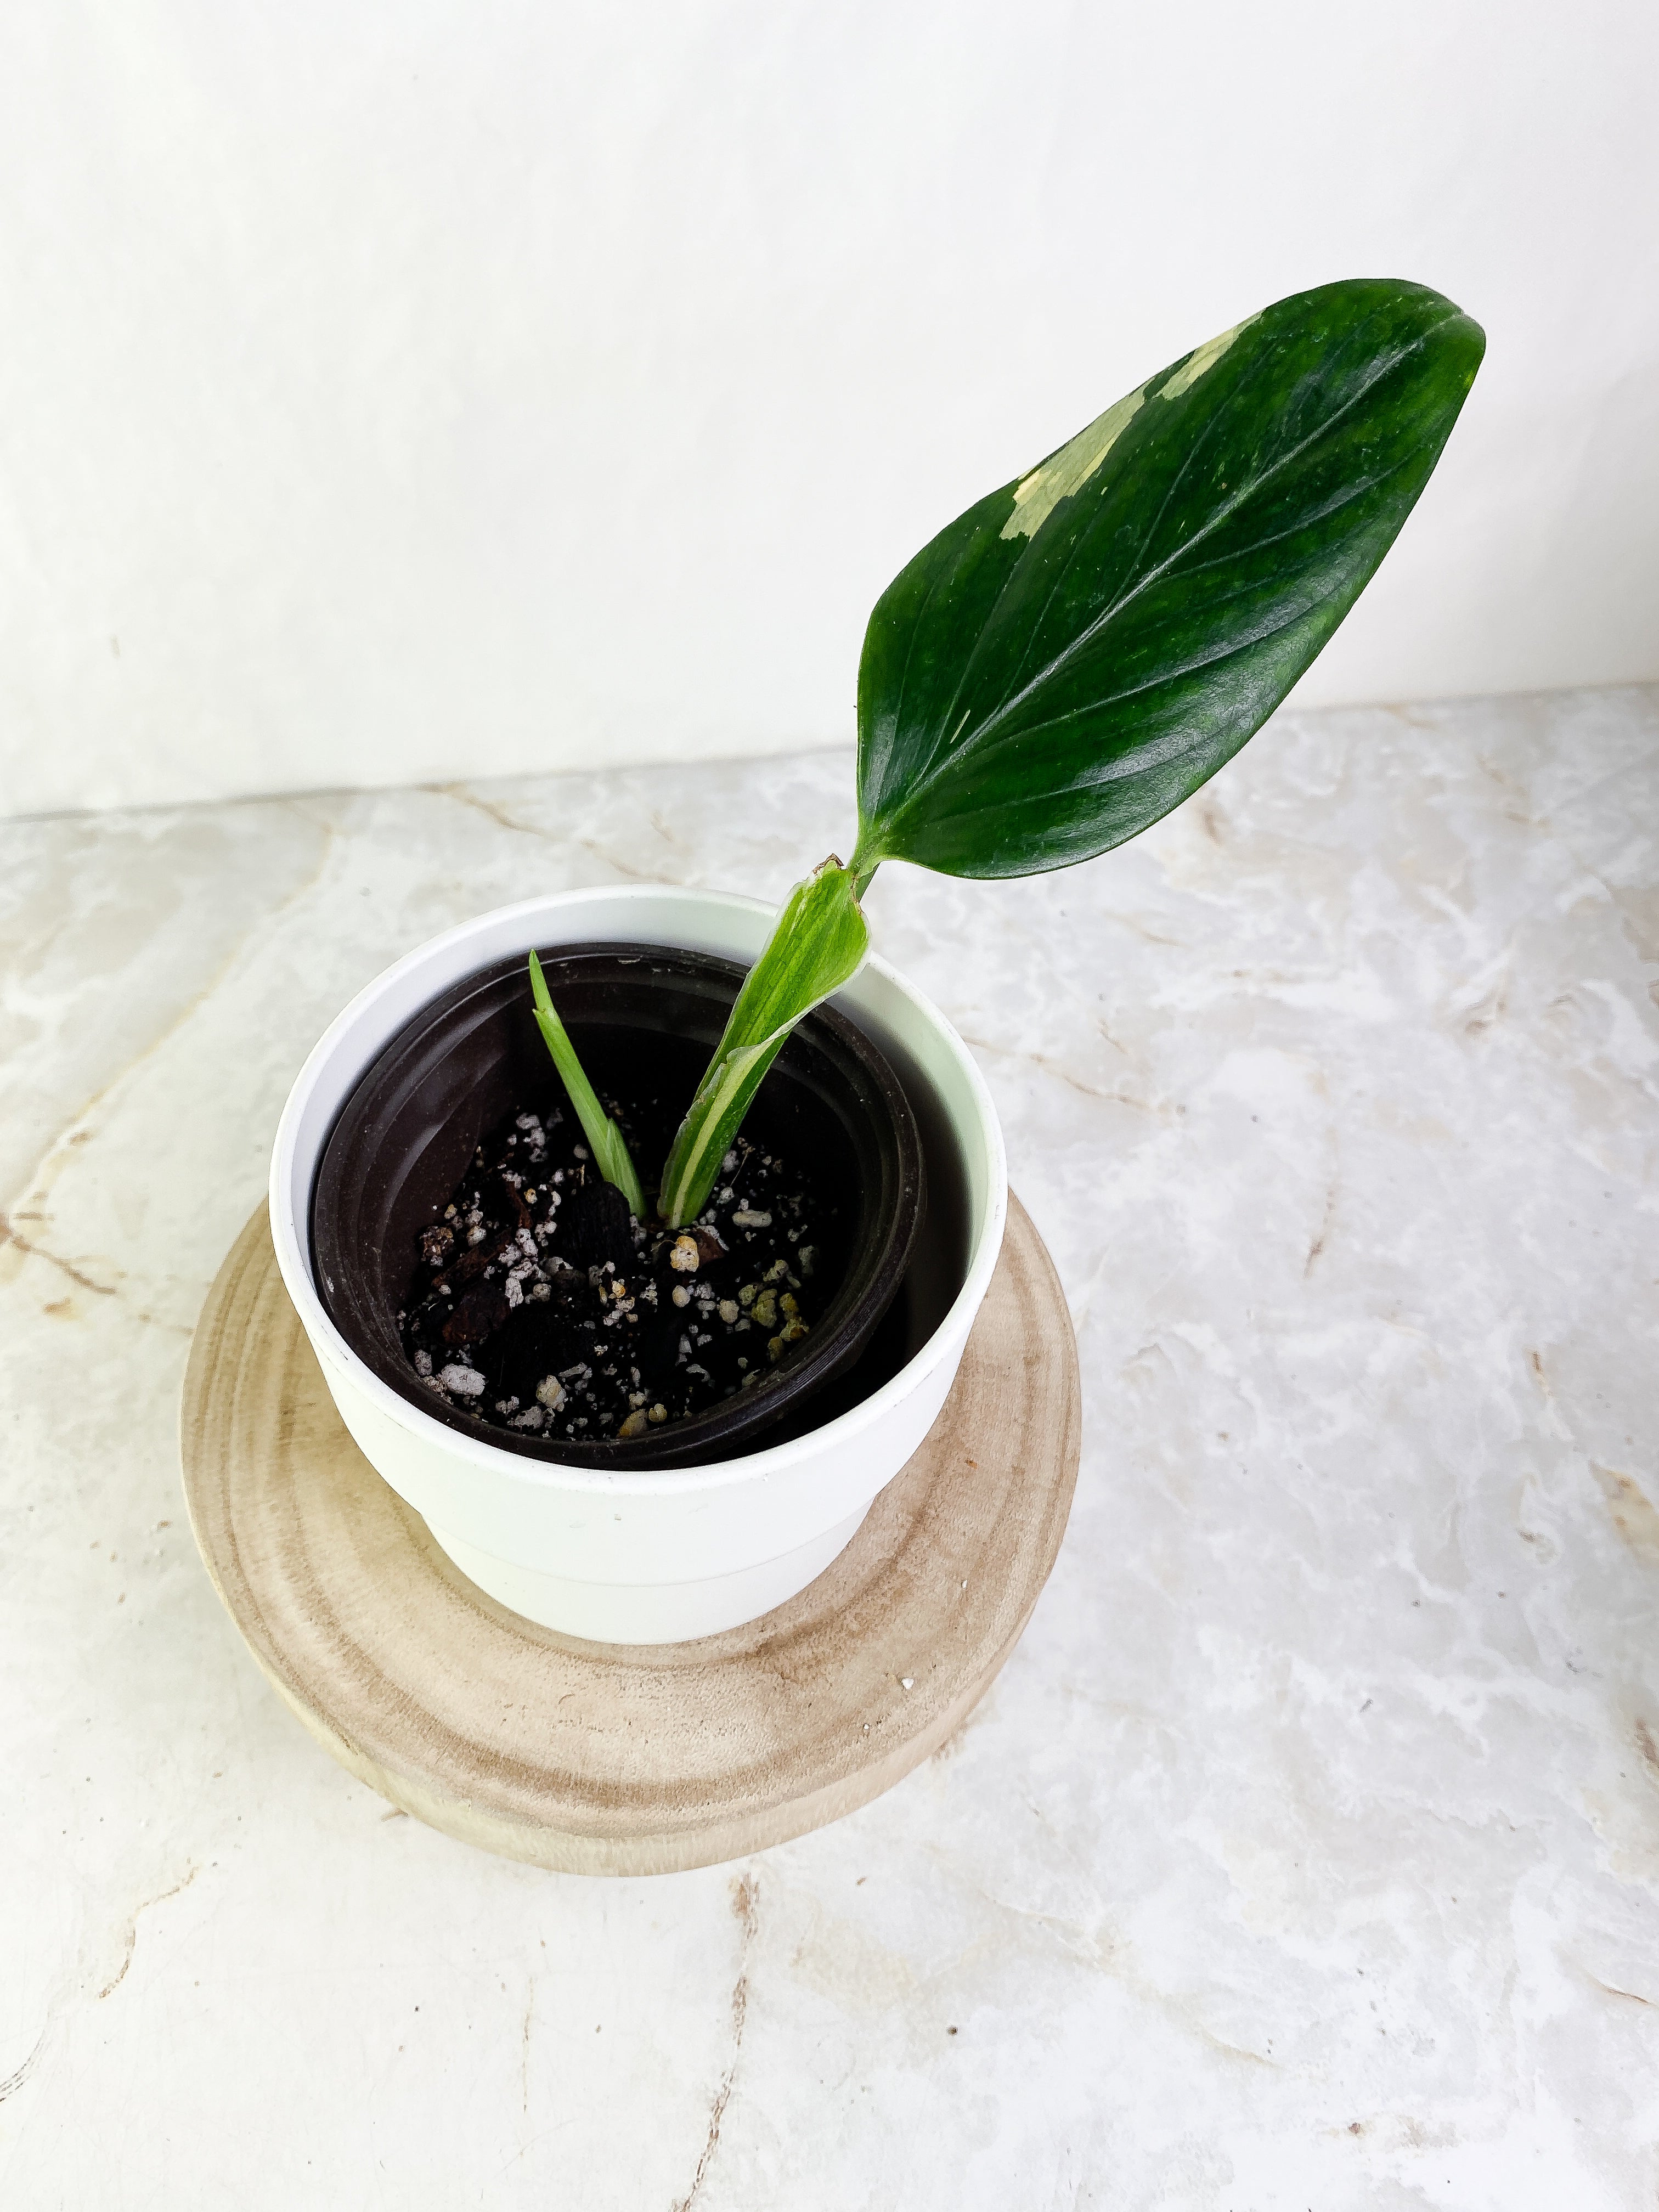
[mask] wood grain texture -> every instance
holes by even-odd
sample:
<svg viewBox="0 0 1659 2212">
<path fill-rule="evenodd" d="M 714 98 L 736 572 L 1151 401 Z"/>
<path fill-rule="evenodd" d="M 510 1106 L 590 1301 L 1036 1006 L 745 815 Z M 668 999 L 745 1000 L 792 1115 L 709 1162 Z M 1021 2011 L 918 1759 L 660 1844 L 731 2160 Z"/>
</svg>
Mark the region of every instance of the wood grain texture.
<svg viewBox="0 0 1659 2212">
<path fill-rule="evenodd" d="M 940 1747 L 979 1700 L 1015 1645 L 1050 1571 L 1066 1527 L 1080 1447 L 1077 1357 L 1067 1308 L 1048 1254 L 1024 1211 L 1012 1199 L 1003 1253 L 950 1400 L 921 1449 L 876 1502 L 852 1544 L 808 1589 L 754 1624 L 667 1647 L 599 1645 L 536 1626 L 494 1602 L 459 1572 L 346 1434 L 279 1277 L 263 1210 L 245 1228 L 210 1292 L 192 1345 L 180 1417 L 184 1487 L 198 1542 L 219 1594 L 265 1673 L 313 1734 L 351 1771 L 409 1813 L 466 1842 L 558 1870 L 624 1875 L 710 1865 L 800 1835 L 873 1799 Z"/>
</svg>

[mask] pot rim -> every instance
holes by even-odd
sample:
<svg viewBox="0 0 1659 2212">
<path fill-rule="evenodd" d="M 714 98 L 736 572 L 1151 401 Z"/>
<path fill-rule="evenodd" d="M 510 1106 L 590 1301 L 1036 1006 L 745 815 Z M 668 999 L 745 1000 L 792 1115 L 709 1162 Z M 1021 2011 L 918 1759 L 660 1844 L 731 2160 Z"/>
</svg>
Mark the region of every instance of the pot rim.
<svg viewBox="0 0 1659 2212">
<path fill-rule="evenodd" d="M 360 1022 L 383 1001 L 399 1002 L 408 980 L 444 953 L 462 948 L 486 930 L 506 931 L 517 921 L 553 923 L 604 902 L 641 908 L 691 902 L 724 914 L 772 921 L 775 908 L 748 896 L 672 885 L 589 886 L 521 901 L 478 915 L 424 941 L 371 980 L 337 1014 L 308 1054 L 283 1106 L 272 1152 L 269 1186 L 270 1224 L 280 1273 L 314 1350 L 348 1376 L 353 1389 L 398 1427 L 483 1474 L 551 1492 L 663 1498 L 789 1475 L 817 1457 L 827 1442 L 850 1444 L 911 1395 L 951 1350 L 981 1304 L 1000 1253 L 1006 1206 L 1006 1152 L 1000 1123 L 983 1076 L 953 1026 L 930 1000 L 878 954 L 870 953 L 865 964 L 902 997 L 939 1037 L 967 1083 L 990 1169 L 984 1218 L 971 1238 L 968 1265 L 957 1296 L 927 1342 L 890 1380 L 845 1413 L 785 1443 L 734 1457 L 653 1471 L 592 1468 L 526 1458 L 441 1424 L 391 1388 L 352 1350 L 329 1316 L 313 1280 L 308 1237 L 292 1200 L 301 1122 L 326 1073 Z M 312 1163 L 304 1198 L 306 1218 L 326 1137 Z M 355 1081 L 372 1061 L 374 1051 L 352 1072 Z M 428 1002 L 435 990 L 422 994 L 410 1012 Z M 407 1015 L 399 1011 L 388 1036 Z"/>
</svg>

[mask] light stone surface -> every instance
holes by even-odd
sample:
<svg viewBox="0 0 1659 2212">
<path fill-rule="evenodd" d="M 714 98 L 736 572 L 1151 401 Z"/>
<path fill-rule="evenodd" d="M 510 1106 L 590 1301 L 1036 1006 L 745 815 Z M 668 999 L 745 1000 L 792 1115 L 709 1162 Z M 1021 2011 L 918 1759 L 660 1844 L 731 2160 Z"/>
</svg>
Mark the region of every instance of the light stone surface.
<svg viewBox="0 0 1659 2212">
<path fill-rule="evenodd" d="M 471 913 L 535 890 L 639 877 L 775 892 L 851 832 L 846 756 L 16 823 L 2 831 L 0 1392 L 4 1820 L 0 1826 L 0 2202 L 9 2207 L 689 2207 L 705 2212 L 1041 2212 L 1080 2206 L 1243 2212 L 1586 2212 L 1652 2204 L 1659 2187 L 1659 694 L 1614 691 L 1282 719 L 1183 811 L 1124 853 L 1045 880 L 985 886 L 885 870 L 870 898 L 878 944 L 939 1001 L 977 1049 L 1006 1121 L 1013 1181 L 1050 1245 L 1073 1304 L 1084 1369 L 1085 1462 L 1067 1545 L 1021 1649 L 961 1735 L 884 1800 L 834 1827 L 734 1868 L 618 1883 L 557 1877 L 477 1855 L 388 1810 L 324 1756 L 267 1688 L 209 1588 L 180 1507 L 173 1423 L 190 1327 L 221 1257 L 256 1201 L 280 1102 L 306 1048 L 346 996 L 406 946 Z"/>
</svg>

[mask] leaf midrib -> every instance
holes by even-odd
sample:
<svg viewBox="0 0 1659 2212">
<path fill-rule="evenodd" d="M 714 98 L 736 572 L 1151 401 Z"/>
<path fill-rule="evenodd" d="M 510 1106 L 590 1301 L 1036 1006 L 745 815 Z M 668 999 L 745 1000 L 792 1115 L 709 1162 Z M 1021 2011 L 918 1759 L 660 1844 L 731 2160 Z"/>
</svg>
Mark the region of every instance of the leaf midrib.
<svg viewBox="0 0 1659 2212">
<path fill-rule="evenodd" d="M 1090 763 L 1090 775 L 1048 787 L 1044 795 L 1090 791 L 1107 783 L 1133 781 L 1136 777 L 1170 765 L 1192 748 L 1183 743 L 1179 732 L 1171 732 L 1165 746 L 1147 749 L 1144 755 L 1119 758 L 1108 764 Z M 1267 635 L 1279 634 L 1310 620 L 1334 592 L 1325 593 L 1276 632 L 1257 633 L 1115 696 L 1115 699 L 1128 699 L 1221 665 L 1251 651 Z M 942 809 L 930 819 L 935 823 L 970 819 L 985 810 L 982 803 Z M 1043 730 L 1097 710 L 1093 703 L 1075 708 L 1031 728 Z"/>
<path fill-rule="evenodd" d="M 1163 672 L 1149 679 L 1103 693 L 1036 723 L 1023 724 L 1015 734 L 1022 740 L 1085 714 L 1101 711 L 1231 657 L 1237 652 L 1251 649 L 1304 619 L 1306 613 L 1334 594 L 1329 590 L 1320 592 L 1309 607 L 1282 621 L 1252 631 L 1249 635 Z M 1332 502 L 1305 520 L 1323 520 L 1368 491 L 1385 483 L 1405 465 L 1403 460 Z M 1255 541 L 1230 559 L 1255 554 L 1293 535 L 1306 521 Z M 1245 584 L 1211 602 L 1212 605 L 1224 606 L 1246 595 L 1253 586 Z M 988 724 L 979 735 L 988 748 L 997 741 Z M 1200 571 L 1220 565 L 1218 561 L 1200 564 Z"/>
</svg>

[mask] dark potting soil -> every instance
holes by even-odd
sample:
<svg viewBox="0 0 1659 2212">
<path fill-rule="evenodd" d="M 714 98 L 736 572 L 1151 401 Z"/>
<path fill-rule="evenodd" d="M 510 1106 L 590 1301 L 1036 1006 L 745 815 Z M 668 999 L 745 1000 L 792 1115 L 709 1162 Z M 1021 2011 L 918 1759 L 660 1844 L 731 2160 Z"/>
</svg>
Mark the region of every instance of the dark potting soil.
<svg viewBox="0 0 1659 2212">
<path fill-rule="evenodd" d="M 488 1134 L 438 1224 L 424 1231 L 408 1308 L 398 1317 L 404 1351 L 422 1382 L 442 1399 L 496 1426 L 572 1441 L 633 1436 L 703 1411 L 742 1391 L 763 1389 L 835 1297 L 847 1265 L 837 1204 L 805 1161 L 785 1162 L 741 1135 L 726 1158 L 709 1206 L 686 1232 L 633 1221 L 622 1194 L 600 1177 L 569 1109 L 546 1104 L 517 1112 Z M 639 1162 L 651 1159 L 621 1109 L 608 1099 Z"/>
</svg>

